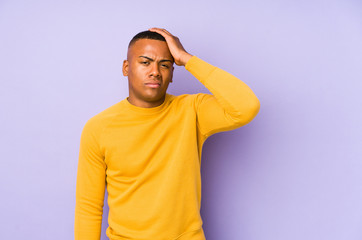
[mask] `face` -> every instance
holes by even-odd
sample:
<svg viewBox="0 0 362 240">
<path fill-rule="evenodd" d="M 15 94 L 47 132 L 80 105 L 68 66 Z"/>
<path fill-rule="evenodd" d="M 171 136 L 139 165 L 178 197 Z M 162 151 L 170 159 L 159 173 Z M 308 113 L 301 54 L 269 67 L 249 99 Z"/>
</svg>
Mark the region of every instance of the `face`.
<svg viewBox="0 0 362 240">
<path fill-rule="evenodd" d="M 174 61 L 166 42 L 158 40 L 148 39 L 139 39 L 128 49 L 127 58 L 123 63 L 123 75 L 128 77 L 129 89 L 129 101 L 136 106 L 147 107 L 158 106 L 164 101 L 165 95 L 169 84 L 172 80 L 174 67 L 173 66 Z"/>
</svg>

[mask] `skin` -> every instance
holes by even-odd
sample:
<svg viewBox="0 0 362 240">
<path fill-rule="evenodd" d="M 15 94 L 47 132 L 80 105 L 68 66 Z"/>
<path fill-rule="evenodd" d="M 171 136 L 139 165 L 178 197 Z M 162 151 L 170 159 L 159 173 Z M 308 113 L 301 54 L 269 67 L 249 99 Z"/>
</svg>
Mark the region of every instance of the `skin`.
<svg viewBox="0 0 362 240">
<path fill-rule="evenodd" d="M 172 82 L 174 68 L 173 63 L 179 66 L 184 66 L 192 56 L 192 55 L 186 52 L 179 39 L 168 32 L 167 30 L 159 28 L 152 28 L 148 30 L 161 34 L 166 40 L 166 42 L 152 39 L 142 39 L 138 40 L 128 49 L 127 58 L 123 63 L 123 75 L 128 77 L 129 89 L 129 97 L 126 99 L 132 104 L 139 107 L 148 108 L 156 107 L 160 105 L 164 102 L 167 89 L 170 82 Z M 160 88 L 152 88 L 146 84 L 157 82 L 160 84 Z"/>
</svg>

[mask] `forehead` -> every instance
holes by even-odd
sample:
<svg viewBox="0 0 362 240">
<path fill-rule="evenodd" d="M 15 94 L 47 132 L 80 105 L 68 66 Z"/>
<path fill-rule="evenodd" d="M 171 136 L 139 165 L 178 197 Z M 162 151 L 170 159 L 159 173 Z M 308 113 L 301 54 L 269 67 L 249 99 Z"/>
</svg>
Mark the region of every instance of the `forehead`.
<svg viewBox="0 0 362 240">
<path fill-rule="evenodd" d="M 140 39 L 133 43 L 128 50 L 127 56 L 128 58 L 133 57 L 137 57 L 141 55 L 145 55 L 150 57 L 153 58 L 163 58 L 172 59 L 172 56 L 170 52 L 166 42 L 164 41 L 157 40 L 151 39 Z"/>
</svg>

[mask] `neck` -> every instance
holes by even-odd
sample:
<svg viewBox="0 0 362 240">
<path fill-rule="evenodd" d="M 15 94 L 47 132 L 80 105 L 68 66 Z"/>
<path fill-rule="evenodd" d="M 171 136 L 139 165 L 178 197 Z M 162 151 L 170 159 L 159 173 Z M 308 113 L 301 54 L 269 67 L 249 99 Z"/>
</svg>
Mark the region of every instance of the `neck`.
<svg viewBox="0 0 362 240">
<path fill-rule="evenodd" d="M 133 105 L 137 106 L 138 107 L 147 108 L 151 108 L 159 106 L 165 101 L 165 94 L 162 98 L 156 101 L 147 101 L 134 98 L 131 96 L 127 97 L 128 102 L 129 102 Z"/>
</svg>

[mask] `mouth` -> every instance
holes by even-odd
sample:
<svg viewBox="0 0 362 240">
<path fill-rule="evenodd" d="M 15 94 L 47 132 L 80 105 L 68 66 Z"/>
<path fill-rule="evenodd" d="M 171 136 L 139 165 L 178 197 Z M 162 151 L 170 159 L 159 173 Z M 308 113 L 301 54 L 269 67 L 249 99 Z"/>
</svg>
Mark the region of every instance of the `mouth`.
<svg viewBox="0 0 362 240">
<path fill-rule="evenodd" d="M 160 83 L 146 83 L 145 85 L 151 88 L 159 88 L 160 87 Z"/>
</svg>

